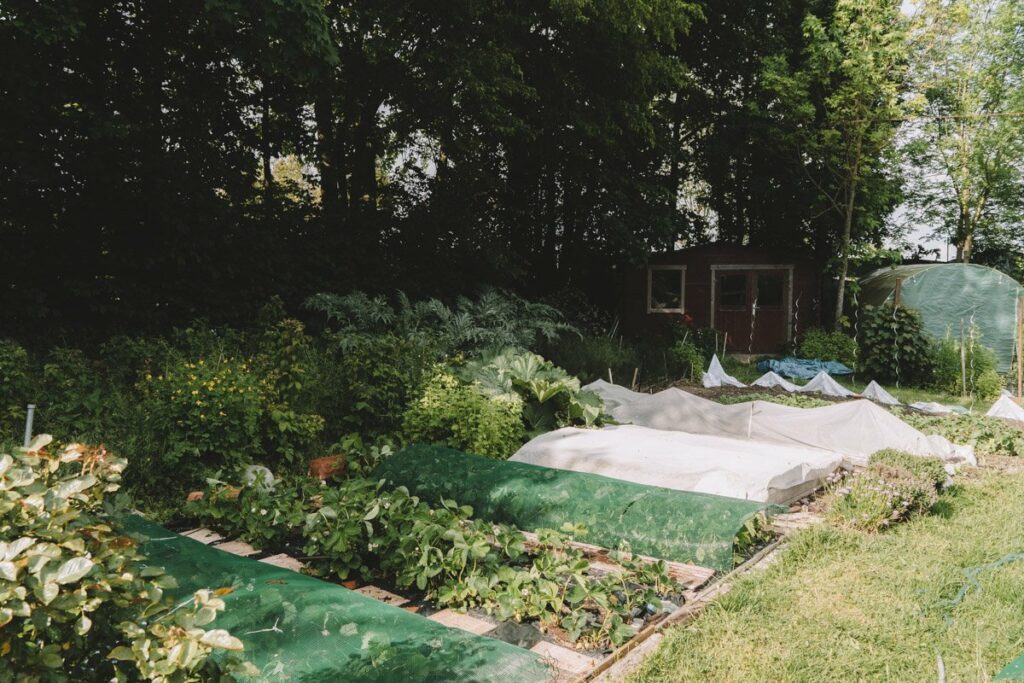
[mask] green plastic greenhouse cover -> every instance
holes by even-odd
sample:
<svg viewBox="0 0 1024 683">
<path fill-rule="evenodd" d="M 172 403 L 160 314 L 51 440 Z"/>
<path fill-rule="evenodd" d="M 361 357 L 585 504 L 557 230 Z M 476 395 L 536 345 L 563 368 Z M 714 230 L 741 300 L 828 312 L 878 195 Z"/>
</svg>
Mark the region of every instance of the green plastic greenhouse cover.
<svg viewBox="0 0 1024 683">
<path fill-rule="evenodd" d="M 897 280 L 901 280 L 901 303 L 907 307 L 920 311 L 926 332 L 937 338 L 943 338 L 949 332 L 959 337 L 962 321 L 965 327 L 973 322 L 982 334 L 981 343 L 995 351 L 999 372 L 1009 371 L 1015 353 L 1016 331 L 1016 302 L 1018 297 L 1024 295 L 1024 288 L 1012 278 L 997 270 L 976 264 L 942 263 L 908 265 L 878 270 L 861 280 L 860 302 L 877 306 L 892 299 Z"/>
<path fill-rule="evenodd" d="M 527 531 L 543 528 L 559 529 L 564 523 L 583 524 L 589 532 L 578 540 L 614 549 L 626 544 L 635 552 L 673 561 L 694 563 L 722 571 L 732 567 L 734 541 L 746 522 L 761 511 L 774 512 L 782 508 L 746 500 L 647 486 L 592 474 L 567 471 L 522 463 L 493 460 L 442 447 L 413 445 L 386 459 L 374 473 L 395 486 L 404 486 L 424 500 L 437 505 L 443 497 L 474 508 L 474 516 L 494 522 L 510 524 Z"/>
<path fill-rule="evenodd" d="M 396 607 L 392 607 L 348 589 L 258 561 L 235 556 L 168 531 L 133 515 L 120 521 L 122 530 L 147 537 L 140 548 L 152 565 L 161 566 L 177 580 L 178 588 L 168 592 L 181 599 L 202 588 L 233 587 L 234 591 L 223 597 L 227 607 L 212 624 L 238 637 L 245 645 L 244 658 L 262 671 L 258 681 L 426 682 L 431 681 L 547 681 L 553 675 L 538 655 L 500 641 L 449 628 Z"/>
<path fill-rule="evenodd" d="M 1024 655 L 1020 656 L 1009 664 L 992 679 L 994 681 L 1024 681 Z"/>
</svg>

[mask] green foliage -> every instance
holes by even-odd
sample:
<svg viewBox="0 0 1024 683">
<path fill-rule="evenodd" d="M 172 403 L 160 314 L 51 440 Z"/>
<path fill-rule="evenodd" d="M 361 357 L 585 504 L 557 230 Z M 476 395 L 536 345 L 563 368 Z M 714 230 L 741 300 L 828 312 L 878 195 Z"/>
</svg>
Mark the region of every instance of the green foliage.
<svg viewBox="0 0 1024 683">
<path fill-rule="evenodd" d="M 707 361 L 703 352 L 694 341 L 687 339 L 681 339 L 672 346 L 671 352 L 681 372 L 681 376 L 693 382 L 701 378 Z"/>
<path fill-rule="evenodd" d="M 932 381 L 935 365 L 935 357 L 932 343 L 924 333 L 920 314 L 912 309 L 887 303 L 881 306 L 864 306 L 860 324 L 859 353 L 859 367 L 863 373 L 879 381 L 892 382 L 912 386 L 926 386 Z"/>
<path fill-rule="evenodd" d="M 522 412 L 528 435 L 532 436 L 568 425 L 594 426 L 599 424 L 603 413 L 603 403 L 596 393 L 581 390 L 579 380 L 538 355 L 514 349 L 506 349 L 496 352 L 488 353 L 478 360 L 468 362 L 459 372 L 464 380 L 476 383 L 486 396 L 510 400 L 521 399 L 523 406 Z"/>
<path fill-rule="evenodd" d="M 404 411 L 413 399 L 420 395 L 433 363 L 429 349 L 416 339 L 390 334 L 360 334 L 347 337 L 344 347 L 339 349 L 335 373 L 326 387 L 325 414 L 329 420 L 343 424 L 348 429 L 374 434 L 391 433 L 399 428 Z"/>
<path fill-rule="evenodd" d="M 33 394 L 33 382 L 31 376 L 29 352 L 15 342 L 8 340 L 0 340 L 0 434 L 12 439 L 24 428 L 26 409 L 27 405 L 38 400 Z"/>
<path fill-rule="evenodd" d="M 931 481 L 937 490 L 942 489 L 949 477 L 942 460 L 938 458 L 920 456 L 892 449 L 885 449 L 870 455 L 869 464 L 877 463 L 908 470 L 914 474 Z"/>
<path fill-rule="evenodd" d="M 933 471 L 927 470 L 927 466 L 910 468 L 897 457 L 886 455 L 870 462 L 864 470 L 856 473 L 834 490 L 834 494 L 827 516 L 836 523 L 864 531 L 878 532 L 914 515 L 928 512 L 939 499 Z"/>
<path fill-rule="evenodd" d="M 727 405 L 752 401 L 765 401 L 800 408 L 814 408 L 835 405 L 833 402 L 811 396 L 792 394 L 779 394 L 762 392 L 764 393 L 736 394 L 724 394 L 715 396 L 713 400 Z"/>
<path fill-rule="evenodd" d="M 370 297 L 360 291 L 342 296 L 334 294 L 317 294 L 306 301 L 307 307 L 325 315 L 334 328 L 339 342 L 344 347 L 366 334 L 393 334 L 406 339 L 416 339 L 443 355 L 462 353 L 476 354 L 488 348 L 512 346 L 531 349 L 541 340 L 551 341 L 567 331 L 579 335 L 575 328 L 564 322 L 559 311 L 545 304 L 527 301 L 511 293 L 490 289 L 483 292 L 477 300 L 459 296 L 453 308 L 434 298 L 412 303 L 404 293 L 399 292 L 394 306 L 383 296 Z"/>
<path fill-rule="evenodd" d="M 966 394 L 982 401 L 991 401 L 998 397 L 1006 383 L 996 370 L 996 358 L 994 352 L 981 344 L 979 331 L 972 326 L 964 338 L 964 343 L 948 334 L 936 344 L 935 351 L 936 362 L 933 383 L 935 389 L 953 395 L 963 395 L 966 387 Z"/>
<path fill-rule="evenodd" d="M 798 349 L 798 355 L 802 358 L 841 362 L 849 367 L 855 367 L 858 353 L 857 340 L 841 332 L 827 332 L 818 328 L 814 328 L 807 331 L 801 338 Z"/>
<path fill-rule="evenodd" d="M 477 387 L 463 383 L 450 372 L 439 370 L 427 383 L 423 395 L 412 403 L 403 418 L 402 435 L 407 442 L 441 445 L 489 457 L 504 459 L 512 455 L 525 440 L 525 431 L 522 419 L 523 406 L 521 397 L 487 397 Z"/>
<path fill-rule="evenodd" d="M 1024 431 L 999 418 L 973 414 L 929 415 L 915 411 L 898 409 L 894 411 L 906 422 L 925 434 L 939 434 L 955 444 L 972 445 L 978 455 L 1024 456 Z"/>
<path fill-rule="evenodd" d="M 116 531 L 116 520 L 106 514 L 126 463 L 103 449 L 73 444 L 58 452 L 48 453 L 49 436 L 42 436 L 13 456 L 0 454 L 0 543 L 0 650 L 5 664 L 0 679 L 33 681 L 126 680 L 142 679 L 169 683 L 208 680 L 218 674 L 207 658 L 213 650 L 241 651 L 242 643 L 222 629 L 204 630 L 224 607 L 224 602 L 204 589 L 177 607 L 163 592 L 176 584 L 160 567 L 148 566 L 132 540 Z M 236 661 L 230 668 L 243 672 Z"/>
<path fill-rule="evenodd" d="M 618 552 L 612 557 L 623 569 L 594 577 L 580 551 L 568 545 L 561 532 L 538 531 L 539 543 L 530 545 L 520 530 L 472 518 L 472 509 L 450 500 L 433 509 L 404 489 L 384 490 L 381 482 L 355 477 L 315 488 L 295 481 L 272 495 L 289 510 L 279 515 L 269 508 L 250 524 L 240 520 L 258 515 L 250 512 L 250 504 L 272 504 L 264 491 L 253 493 L 218 482 L 190 509 L 205 524 L 249 537 L 262 519 L 275 515 L 283 538 L 302 544 L 315 573 L 334 577 L 392 581 L 399 588 L 421 590 L 438 605 L 456 608 L 481 607 L 502 620 L 539 620 L 547 626 L 560 625 L 581 648 L 620 644 L 633 635 L 631 619 L 651 606 L 660 607 L 660 596 L 678 592 L 663 563 L 645 564 Z M 297 505 L 306 511 L 297 524 Z M 575 535 L 585 530 L 571 529 Z"/>
<path fill-rule="evenodd" d="M 612 338 L 605 335 L 577 337 L 573 335 L 566 335 L 548 347 L 547 353 L 551 361 L 571 374 L 588 383 L 598 379 L 607 379 L 609 370 L 617 383 L 626 384 L 631 380 L 634 369 L 641 367 L 637 351 L 631 343 L 627 343 L 623 338 Z"/>
</svg>

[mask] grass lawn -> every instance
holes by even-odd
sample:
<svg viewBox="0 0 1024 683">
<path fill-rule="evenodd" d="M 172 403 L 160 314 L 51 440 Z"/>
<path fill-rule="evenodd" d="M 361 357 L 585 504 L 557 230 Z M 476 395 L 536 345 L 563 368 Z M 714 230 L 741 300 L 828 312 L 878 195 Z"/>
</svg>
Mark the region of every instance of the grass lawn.
<svg viewBox="0 0 1024 683">
<path fill-rule="evenodd" d="M 985 681 L 1024 650 L 1024 469 L 1019 461 L 1001 458 L 1008 470 L 984 469 L 964 474 L 962 482 L 940 500 L 936 512 L 875 536 L 823 526 L 794 535 L 776 563 L 743 578 L 690 625 L 669 631 L 660 647 L 633 677 L 634 683 L 660 681 L 937 681 L 940 657 L 948 681 Z M 1012 553 L 1021 553 L 1020 560 L 980 571 L 975 586 L 955 605 L 958 592 L 969 584 L 963 570 L 993 563 Z"/>
</svg>

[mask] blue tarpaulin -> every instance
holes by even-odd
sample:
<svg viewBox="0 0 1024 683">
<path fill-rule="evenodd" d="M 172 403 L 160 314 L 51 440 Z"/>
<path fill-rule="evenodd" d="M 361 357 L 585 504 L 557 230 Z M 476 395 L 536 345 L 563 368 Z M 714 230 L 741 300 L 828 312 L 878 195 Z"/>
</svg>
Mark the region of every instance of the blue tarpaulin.
<svg viewBox="0 0 1024 683">
<path fill-rule="evenodd" d="M 760 372 L 772 371 L 784 377 L 799 379 L 811 379 L 823 370 L 833 376 L 854 374 L 852 369 L 837 361 L 825 361 L 787 357 L 780 360 L 776 359 L 766 359 L 758 362 L 757 367 Z"/>
</svg>

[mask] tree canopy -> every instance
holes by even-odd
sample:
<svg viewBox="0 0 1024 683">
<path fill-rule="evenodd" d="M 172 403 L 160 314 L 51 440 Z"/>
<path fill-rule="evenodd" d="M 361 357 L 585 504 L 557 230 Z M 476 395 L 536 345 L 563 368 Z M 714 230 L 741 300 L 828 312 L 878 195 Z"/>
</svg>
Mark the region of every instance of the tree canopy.
<svg viewBox="0 0 1024 683">
<path fill-rule="evenodd" d="M 768 0 L 755 6 L 736 0 L 450 0 L 296 0 L 292 2 L 65 0 L 55 5 L 11 0 L 0 9 L 0 34 L 7 58 L 0 68 L 0 271 L 5 275 L 0 301 L 12 334 L 39 328 L 66 333 L 133 331 L 201 317 L 223 322 L 242 321 L 273 294 L 295 304 L 315 292 L 365 290 L 448 297 L 491 284 L 536 296 L 572 287 L 605 302 L 614 299 L 617 274 L 653 252 L 713 240 L 809 250 L 839 271 L 852 245 L 879 244 L 892 228 L 886 218 L 902 198 L 901 167 L 890 148 L 900 107 L 912 98 L 902 74 L 910 47 L 897 3 L 878 0 Z M 952 100 L 930 51 L 909 51 L 931 113 L 988 107 Z M 978 234 L 1011 229 L 1009 201 L 1020 175 L 1002 170 Z M 987 0 L 1002 7 L 1004 25 L 1020 27 L 1018 0 Z M 1020 100 L 1019 72 L 1000 81 L 1008 92 L 999 111 Z M 960 39 L 928 29 L 945 55 L 960 48 Z M 1020 30 L 1004 34 L 1000 49 L 1021 55 Z M 921 139 L 953 140 L 938 123 L 924 127 Z M 934 212 L 948 200 L 933 192 L 927 206 Z M 936 1 L 927 10 L 937 17 L 949 3 Z M 1006 140 L 1010 124 L 990 134 Z"/>
</svg>

